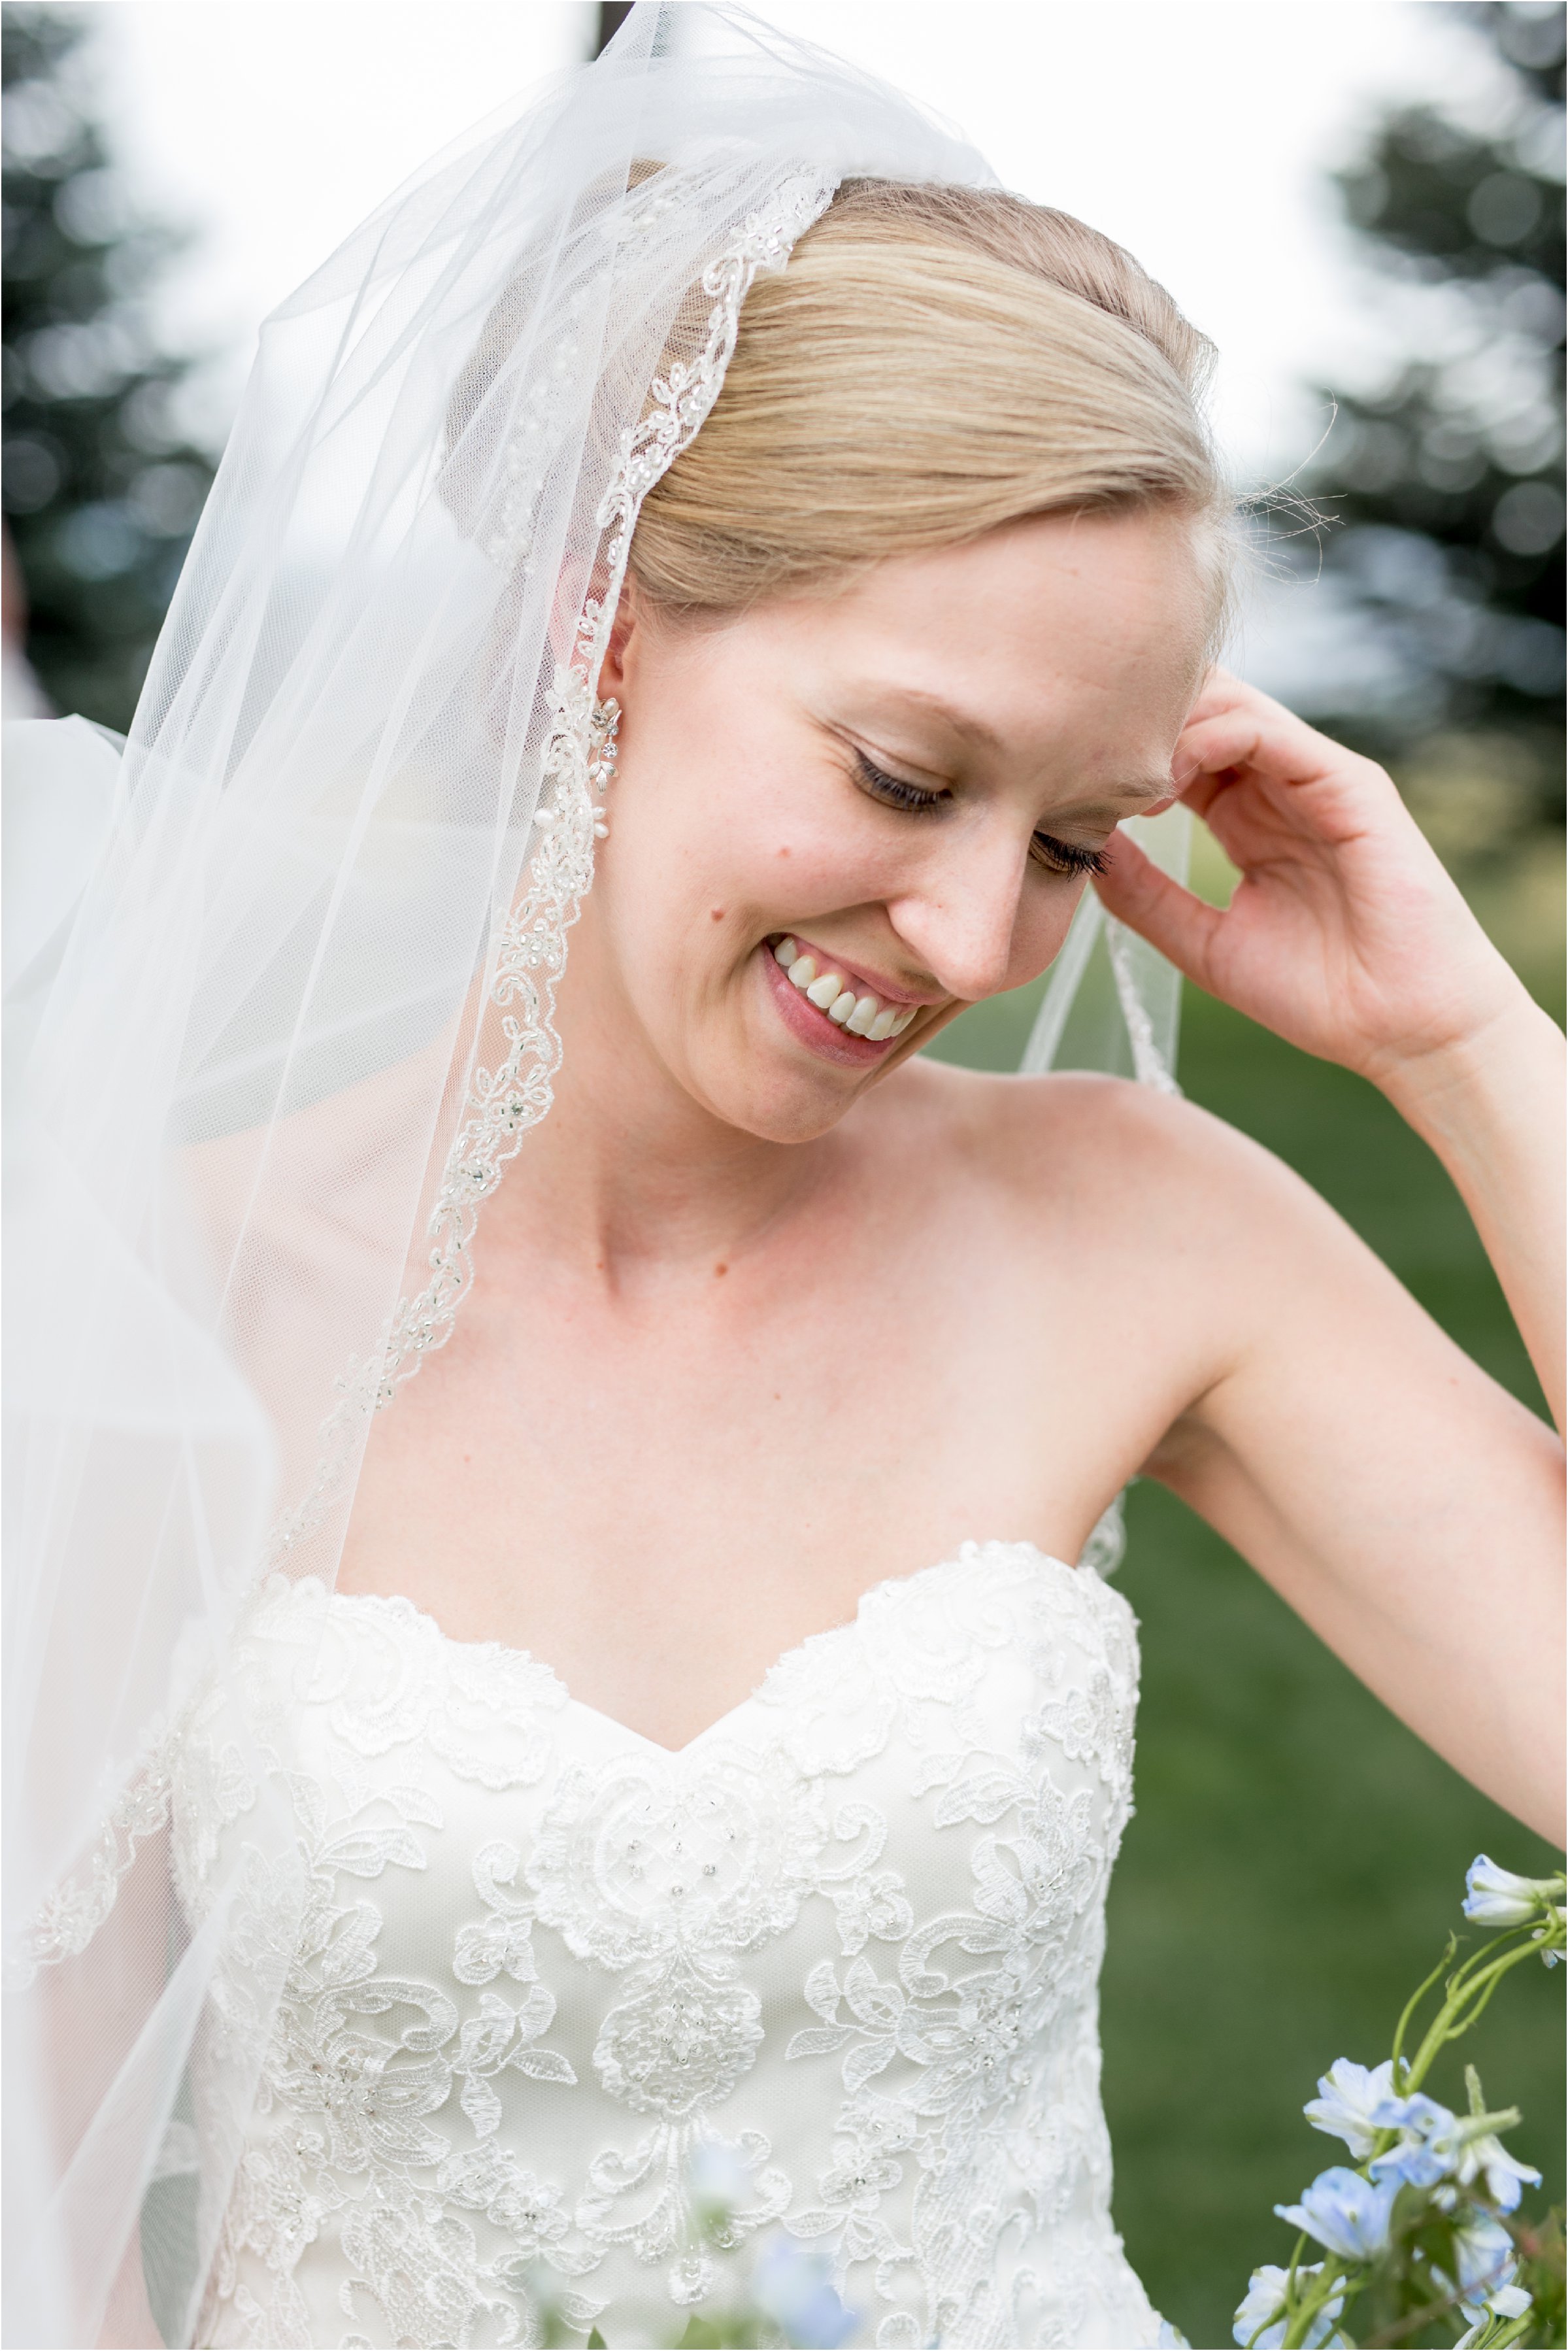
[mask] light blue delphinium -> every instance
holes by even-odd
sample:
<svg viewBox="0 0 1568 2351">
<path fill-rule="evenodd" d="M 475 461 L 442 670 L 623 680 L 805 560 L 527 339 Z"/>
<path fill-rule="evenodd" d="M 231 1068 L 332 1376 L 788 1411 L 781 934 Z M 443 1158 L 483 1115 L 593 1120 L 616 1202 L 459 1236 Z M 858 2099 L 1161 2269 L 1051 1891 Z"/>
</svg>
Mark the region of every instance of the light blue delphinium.
<svg viewBox="0 0 1568 2351">
<path fill-rule="evenodd" d="M 1459 2294 L 1461 2310 L 1472 2322 L 1483 2319 L 1489 2310 L 1507 2317 L 1520 2316 L 1530 2305 L 1530 2295 L 1513 2284 L 1517 2265 L 1512 2239 L 1501 2222 L 1486 2214 L 1472 2212 L 1454 2231 L 1454 2247 L 1459 2275 L 1456 2282 L 1436 2267 L 1433 2273 L 1447 2286 Z"/>
<path fill-rule="evenodd" d="M 751 2283 L 752 2298 L 757 2309 L 780 2327 L 790 2344 L 813 2346 L 813 2351 L 836 2351 L 859 2323 L 833 2287 L 827 2256 L 780 2231 L 769 2235 L 759 2250 Z"/>
<path fill-rule="evenodd" d="M 1459 2155 L 1457 2117 L 1451 2111 L 1419 2092 L 1408 2097 L 1386 2099 L 1375 2112 L 1379 2129 L 1396 2129 L 1402 2134 L 1397 2144 L 1375 2159 L 1370 2168 L 1375 2179 L 1391 2179 L 1425 2189 L 1454 2173 Z"/>
<path fill-rule="evenodd" d="M 1495 2134 L 1483 2134 L 1462 2141 L 1454 2176 L 1463 2186 L 1484 2175 L 1488 2197 L 1501 2210 L 1511 2212 L 1519 2206 L 1522 2184 L 1539 2185 L 1542 2177 L 1538 2168 L 1518 2162 Z"/>
<path fill-rule="evenodd" d="M 1314 2128 L 1343 2139 L 1358 2161 L 1370 2156 L 1380 2127 L 1373 2119 L 1376 2109 L 1392 2095 L 1392 2061 L 1386 2060 L 1369 2070 L 1344 2057 L 1336 2061 L 1318 2084 L 1319 2096 L 1303 2106 L 1303 2114 Z"/>
<path fill-rule="evenodd" d="M 1371 2182 L 1346 2167 L 1334 2166 L 1319 2175 L 1303 2192 L 1300 2204 L 1293 2207 L 1274 2206 L 1276 2213 L 1343 2258 L 1360 2261 L 1374 2258 L 1386 2247 L 1392 2208 L 1401 2184 L 1397 2178 Z"/>
<path fill-rule="evenodd" d="M 1428 2189 L 1448 2179 L 1466 2188 L 1484 2176 L 1488 2199 L 1501 2210 L 1511 2211 L 1519 2205 L 1522 2183 L 1540 2184 L 1541 2172 L 1513 2158 L 1495 2132 L 1477 2128 L 1477 2120 L 1509 2118 L 1480 2116 L 1480 2085 L 1473 2084 L 1477 2114 L 1465 2120 L 1420 2093 L 1405 2099 L 1386 2099 L 1374 2112 L 1377 2126 L 1401 2132 L 1399 2143 L 1375 2159 L 1370 2168 L 1375 2178 L 1395 2177 L 1416 2188 Z"/>
<path fill-rule="evenodd" d="M 1467 1871 L 1467 1897 L 1462 1907 L 1466 1917 L 1479 1924 L 1506 1928 L 1526 1925 L 1562 1891 L 1559 1878 L 1532 1879 L 1507 1871 L 1480 1854 Z"/>
<path fill-rule="evenodd" d="M 1258 2345 L 1260 2351 L 1278 2351 L 1286 2332 L 1283 2313 L 1288 2271 L 1272 2263 L 1253 2271 L 1247 2294 L 1235 2314 L 1233 2339 L 1238 2346 Z M 1343 2295 L 1334 2295 L 1313 2321 L 1304 2341 L 1311 2351 L 1328 2343 L 1343 2306 Z M 1320 2276 L 1323 2263 L 1301 2266 L 1296 2273 L 1298 2284 Z"/>
<path fill-rule="evenodd" d="M 1532 2307 L 1530 2295 L 1522 2289 L 1511 2285 L 1500 2290 L 1488 2303 L 1481 2314 L 1458 2340 L 1452 2351 L 1471 2351 L 1495 2317 L 1512 2319 L 1521 2316 Z"/>
</svg>

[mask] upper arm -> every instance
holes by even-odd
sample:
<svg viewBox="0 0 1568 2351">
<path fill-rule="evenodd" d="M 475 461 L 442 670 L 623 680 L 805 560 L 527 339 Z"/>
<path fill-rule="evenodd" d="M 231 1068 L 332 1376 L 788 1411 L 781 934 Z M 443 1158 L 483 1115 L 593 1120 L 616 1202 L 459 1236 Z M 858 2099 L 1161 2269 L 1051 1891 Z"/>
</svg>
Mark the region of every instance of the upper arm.
<svg viewBox="0 0 1568 2351">
<path fill-rule="evenodd" d="M 1222 1128 L 1187 1167 L 1185 1208 L 1224 1237 L 1214 1253 L 1220 1344 L 1215 1374 L 1175 1421 L 1147 1467 L 1228 1539 L 1389 1707 L 1466 1775 L 1542 1832 L 1558 1835 L 1563 1605 L 1562 1450 L 1553 1433 L 1459 1350 L 1326 1204 L 1262 1150 Z"/>
</svg>

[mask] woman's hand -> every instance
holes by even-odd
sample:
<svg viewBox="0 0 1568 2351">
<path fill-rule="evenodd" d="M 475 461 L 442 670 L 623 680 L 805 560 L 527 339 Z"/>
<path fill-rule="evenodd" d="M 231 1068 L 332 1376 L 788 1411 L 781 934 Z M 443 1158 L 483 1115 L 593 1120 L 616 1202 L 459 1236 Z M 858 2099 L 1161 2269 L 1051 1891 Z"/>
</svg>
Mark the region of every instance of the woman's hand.
<svg viewBox="0 0 1568 2351">
<path fill-rule="evenodd" d="M 1480 928 L 1383 769 L 1325 737 L 1264 695 L 1216 670 L 1195 705 L 1173 757 L 1172 770 L 1182 800 L 1205 821 L 1242 876 L 1227 910 L 1211 907 L 1166 876 L 1122 833 L 1112 837 L 1110 867 L 1096 886 L 1108 910 L 1152 943 L 1197 984 L 1308 1052 L 1352 1068 L 1397 1094 L 1423 1063 L 1469 1050 L 1495 1023 L 1529 1002 L 1525 989 Z"/>
<path fill-rule="evenodd" d="M 1227 910 L 1210 907 L 1160 872 L 1124 834 L 1114 835 L 1108 869 L 1096 884 L 1108 910 L 1149 941 L 1199 985 L 1305 1050 L 1355 1070 L 1377 1085 L 1442 1159 L 1470 1210 L 1529 1349 L 1560 1430 L 1568 1424 L 1563 1349 L 1563 1038 L 1484 934 L 1383 770 L 1324 737 L 1262 694 L 1216 671 L 1194 707 L 1172 760 L 1179 795 L 1208 825 L 1242 875 Z"/>
</svg>

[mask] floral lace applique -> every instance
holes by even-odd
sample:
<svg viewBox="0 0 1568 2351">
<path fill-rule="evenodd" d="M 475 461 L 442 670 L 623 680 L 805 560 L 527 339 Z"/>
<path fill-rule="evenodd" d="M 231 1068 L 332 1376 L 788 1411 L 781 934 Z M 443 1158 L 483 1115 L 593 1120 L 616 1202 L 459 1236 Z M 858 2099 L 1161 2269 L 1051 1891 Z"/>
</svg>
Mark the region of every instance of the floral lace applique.
<svg viewBox="0 0 1568 2351">
<path fill-rule="evenodd" d="M 867 2342 L 1153 2341 L 1156 2326 L 1111 2230 L 1094 2011 L 1106 1882 L 1125 1813 L 1137 1657 L 1127 1604 L 1087 1574 L 999 1543 L 869 1593 L 855 1621 L 782 1658 L 752 1701 L 676 1755 L 573 1703 L 548 1667 L 499 1646 L 453 1644 L 408 1604 L 282 1585 L 257 1611 L 235 1719 L 213 1704 L 179 1777 L 176 1836 L 192 1899 L 232 1855 L 264 1786 L 285 1796 L 296 1823 L 304 1894 L 272 1886 L 273 1914 L 298 1921 L 200 2339 L 211 2343 L 531 2342 L 546 2303 L 568 2333 L 661 2340 L 769 2226 L 824 2242 Z M 727 2243 L 695 2226 L 693 2178 L 714 2161 L 726 2171 Z M 246 1784 L 225 1759 L 248 1748 L 264 1768 Z"/>
</svg>

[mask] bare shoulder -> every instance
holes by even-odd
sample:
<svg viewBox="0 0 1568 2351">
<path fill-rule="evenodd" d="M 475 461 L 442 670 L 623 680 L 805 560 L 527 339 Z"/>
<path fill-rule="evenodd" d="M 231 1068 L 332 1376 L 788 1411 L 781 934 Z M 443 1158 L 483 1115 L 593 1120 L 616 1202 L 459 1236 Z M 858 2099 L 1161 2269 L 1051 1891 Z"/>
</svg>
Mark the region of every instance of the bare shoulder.
<svg viewBox="0 0 1568 2351">
<path fill-rule="evenodd" d="M 975 1280 L 1033 1311 L 1048 1301 L 1052 1313 L 1072 1312 L 1092 1297 L 1094 1325 L 1137 1340 L 1168 1377 L 1168 1422 L 1241 1362 L 1286 1344 L 1285 1334 L 1398 1286 L 1324 1199 L 1263 1146 L 1185 1099 L 1107 1075 L 994 1076 L 928 1062 L 899 1071 L 886 1089 L 898 1167 L 920 1166 L 932 1180 L 913 1188 L 909 1212 L 942 1230 Z M 883 1196 L 903 1196 L 883 1168 Z"/>
<path fill-rule="evenodd" d="M 1134 1211 L 1147 1227 L 1187 1221 L 1196 1211 L 1223 1212 L 1231 1230 L 1253 1209 L 1269 1218 L 1311 1202 L 1327 1212 L 1308 1187 L 1262 1145 L 1188 1101 L 1127 1080 L 1093 1072 L 1069 1071 L 1042 1076 L 992 1075 L 923 1060 L 909 1064 L 888 1089 L 888 1110 L 922 1147 L 995 1192 L 998 1207 L 1012 1194 L 1038 1208 L 1043 1196 L 1093 1203 L 1120 1221 Z"/>
</svg>

